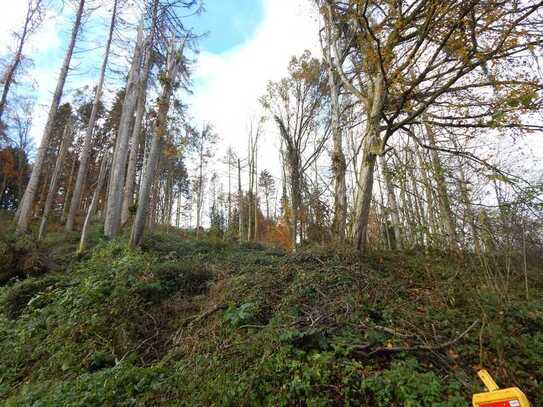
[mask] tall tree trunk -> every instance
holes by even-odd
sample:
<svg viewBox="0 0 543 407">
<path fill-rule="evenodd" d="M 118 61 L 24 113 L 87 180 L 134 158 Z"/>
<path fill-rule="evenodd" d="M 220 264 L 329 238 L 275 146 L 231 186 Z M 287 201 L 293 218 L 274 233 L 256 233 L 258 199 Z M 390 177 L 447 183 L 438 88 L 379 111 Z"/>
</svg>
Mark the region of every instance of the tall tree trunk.
<svg viewBox="0 0 543 407">
<path fill-rule="evenodd" d="M 80 208 L 81 198 L 87 175 L 89 160 L 91 152 L 94 132 L 99 108 L 102 96 L 105 78 L 110 52 L 111 45 L 116 22 L 118 0 L 114 0 L 108 38 L 104 57 L 101 69 L 99 81 L 96 90 L 93 106 L 87 127 L 81 154 L 79 167 L 75 185 L 65 228 L 66 231 L 73 231 L 75 220 Z"/>
<path fill-rule="evenodd" d="M 244 232 L 243 227 L 244 221 L 243 198 L 243 193 L 241 181 L 241 162 L 239 157 L 237 161 L 238 163 L 238 210 L 239 214 L 238 218 L 239 224 L 238 228 L 239 238 L 240 244 L 244 238 Z"/>
<path fill-rule="evenodd" d="M 252 149 L 252 132 L 249 138 L 248 161 L 249 169 L 248 167 L 249 179 L 249 184 L 247 198 L 248 196 L 247 203 L 248 212 L 247 215 L 247 241 L 251 242 L 252 234 L 252 225 L 253 219 L 252 212 L 253 206 L 251 201 L 253 198 L 253 191 L 254 167 L 253 169 L 254 161 L 254 157 Z"/>
<path fill-rule="evenodd" d="M 384 204 L 383 188 L 380 177 L 377 177 L 377 184 L 378 186 L 381 205 L 380 204 L 381 212 L 381 220 L 384 233 L 385 237 L 385 243 L 386 243 L 385 247 L 390 250 L 392 249 L 392 243 L 390 234 L 389 227 L 388 213 Z"/>
<path fill-rule="evenodd" d="M 385 157 L 381 155 L 379 158 L 379 164 L 380 164 L 387 193 L 387 197 L 388 205 L 390 211 L 393 224 L 393 228 L 395 241 L 395 249 L 401 249 L 402 245 L 401 222 L 399 214 L 399 209 L 390 171 L 387 164 Z"/>
<path fill-rule="evenodd" d="M 55 117 L 63 94 L 63 91 L 77 38 L 80 29 L 85 2 L 85 0 L 80 0 L 75 22 L 72 31 L 70 42 L 66 53 L 50 108 L 46 125 L 39 148 L 38 148 L 31 176 L 24 194 L 18 218 L 16 231 L 18 235 L 26 233 L 31 220 L 32 208 L 49 145 Z"/>
<path fill-rule="evenodd" d="M 368 116 L 368 127 L 364 143 L 363 156 L 359 174 L 357 182 L 359 182 L 355 208 L 355 218 L 356 216 L 354 239 L 357 249 L 363 254 L 367 249 L 367 237 L 369 217 L 373 190 L 374 176 L 377 154 L 383 154 L 382 149 L 380 133 L 380 114 L 384 101 L 384 80 L 379 73 L 373 80 L 371 111 Z"/>
<path fill-rule="evenodd" d="M 355 232 L 354 239 L 356 247 L 360 252 L 364 253 L 367 249 L 367 237 L 369 217 L 371 204 L 374 178 L 374 173 L 376 161 L 376 155 L 369 151 L 365 153 L 361 166 L 359 174 L 359 180 L 360 184 L 358 189 L 355 209 L 357 217 L 355 225 Z"/>
<path fill-rule="evenodd" d="M 258 138 L 255 142 L 255 146 L 254 151 L 255 149 L 254 164 L 254 240 L 257 241 L 258 239 L 259 224 L 258 223 L 258 146 L 257 144 Z"/>
<path fill-rule="evenodd" d="M 232 164 L 231 160 L 232 156 L 231 157 L 231 152 L 229 149 L 228 156 L 228 225 L 227 230 L 229 231 L 228 235 L 230 235 L 231 231 L 231 226 L 232 226 L 231 222 L 232 216 L 232 205 L 231 184 L 231 176 Z"/>
<path fill-rule="evenodd" d="M 424 247 L 427 239 L 427 232 L 429 229 L 428 221 L 426 218 L 421 196 L 420 197 L 419 189 L 417 183 L 417 177 L 410 163 L 416 163 L 416 158 L 414 155 L 413 151 L 409 150 L 409 156 L 409 163 L 406 162 L 408 176 L 411 182 L 411 187 L 413 191 L 414 198 L 415 204 L 415 212 L 417 220 L 418 227 L 417 238 L 417 242 L 419 246 Z"/>
<path fill-rule="evenodd" d="M 439 202 L 442 215 L 445 225 L 444 225 L 447 232 L 447 240 L 450 248 L 458 248 L 458 239 L 455 222 L 450 203 L 450 199 L 448 191 L 443 167 L 436 148 L 436 142 L 433 130 L 429 125 L 425 124 L 426 132 L 431 148 L 432 146 L 431 153 L 432 165 L 437 186 Z"/>
<path fill-rule="evenodd" d="M 145 91 L 143 97 L 140 92 L 138 99 L 138 104 L 134 128 L 131 138 L 126 180 L 123 196 L 123 202 L 121 214 L 121 224 L 124 225 L 128 220 L 130 207 L 134 202 L 134 196 L 136 176 L 136 169 L 138 155 L 141 142 L 141 125 L 145 109 Z"/>
<path fill-rule="evenodd" d="M 41 240 L 45 234 L 49 215 L 52 208 L 53 202 L 57 194 L 59 177 L 67 150 L 72 140 L 72 126 L 69 122 L 65 127 L 62 141 L 59 153 L 55 165 L 51 178 L 48 194 L 45 203 L 38 235 L 38 240 Z"/>
<path fill-rule="evenodd" d="M 459 162 L 459 170 L 460 174 L 459 187 L 461 193 L 461 197 L 466 211 L 466 217 L 472 231 L 472 237 L 475 249 L 477 254 L 481 254 L 481 247 L 478 228 L 476 224 L 475 214 L 469 194 L 469 191 L 463 168 L 461 162 Z"/>
<path fill-rule="evenodd" d="M 197 199 L 196 206 L 197 204 L 196 223 L 196 234 L 198 237 L 200 233 L 201 221 L 201 215 L 203 203 L 203 181 L 204 149 L 204 140 L 202 135 L 199 153 L 199 165 L 198 184 Z"/>
<path fill-rule="evenodd" d="M 151 31 L 148 36 L 145 45 L 145 56 L 143 64 L 142 73 L 138 85 L 137 108 L 135 121 L 131 139 L 131 146 L 123 198 L 123 204 L 121 214 L 121 224 L 125 224 L 128 220 L 130 207 L 134 202 L 134 198 L 136 175 L 136 165 L 140 146 L 142 143 L 142 132 L 143 120 L 145 112 L 146 98 L 150 72 L 153 64 L 153 46 L 155 37 L 158 6 L 159 0 L 154 0 L 151 21 Z"/>
<path fill-rule="evenodd" d="M 162 82 L 162 94 L 158 102 L 158 111 L 154 129 L 153 139 L 145 176 L 142 181 L 139 193 L 138 206 L 132 230 L 130 243 L 132 247 L 138 247 L 141 243 L 143 236 L 149 203 L 149 197 L 155 176 L 155 170 L 161 151 L 162 142 L 167 135 L 168 117 L 173 90 L 173 85 L 176 80 L 179 68 L 179 56 L 183 57 L 183 47 L 179 51 L 175 45 L 175 40 L 173 39 L 168 55 L 167 72 L 167 79 Z"/>
<path fill-rule="evenodd" d="M 137 101 L 137 92 L 141 61 L 143 34 L 143 19 L 139 29 L 131 66 L 127 81 L 126 92 L 120 121 L 118 137 L 116 143 L 111 172 L 104 231 L 106 236 L 111 237 L 116 236 L 119 232 L 121 224 L 121 217 L 126 170 L 126 164 L 128 153 L 128 144 Z"/>
<path fill-rule="evenodd" d="M 291 236 L 294 248 L 296 248 L 299 236 L 301 242 L 302 238 L 300 220 L 300 213 L 302 204 L 301 193 L 302 184 L 299 166 L 299 158 L 294 150 L 290 150 L 287 145 L 287 154 L 290 168 L 291 184 L 292 219 Z"/>
<path fill-rule="evenodd" d="M 74 178 L 77 161 L 77 155 L 73 154 L 72 164 L 68 180 L 65 186 L 65 194 L 63 203 L 63 207 L 60 222 L 64 223 L 67 217 L 69 209 L 71 199 L 72 189 Z"/>
<path fill-rule="evenodd" d="M 333 234 L 336 241 L 341 244 L 345 241 L 347 213 L 347 195 L 345 175 L 346 173 L 346 161 L 343 149 L 343 141 L 339 123 L 339 86 L 337 78 L 333 68 L 333 64 L 331 46 L 333 39 L 330 26 L 326 23 L 327 43 L 323 48 L 328 67 L 328 85 L 330 90 L 331 128 L 333 143 L 332 168 L 334 179 L 334 214 L 332 228 Z"/>
<path fill-rule="evenodd" d="M 5 193 L 7 189 L 7 176 L 3 176 L 2 178 L 2 182 L 0 188 L 0 207 L 3 207 L 4 197 Z"/>
<path fill-rule="evenodd" d="M 410 191 L 409 191 L 405 174 L 403 174 L 400 180 L 400 199 L 402 203 L 401 207 L 398 207 L 398 211 L 403 212 L 403 216 L 405 227 L 402 223 L 403 231 L 402 236 L 406 243 L 402 247 L 414 247 L 416 244 L 416 237 L 417 223 L 415 219 L 415 207 L 413 203 Z"/>
<path fill-rule="evenodd" d="M 176 228 L 180 228 L 181 208 L 181 193 L 179 190 L 177 194 L 176 205 L 176 218 L 175 222 Z"/>
<path fill-rule="evenodd" d="M 265 192 L 266 210 L 266 217 L 267 221 L 270 221 L 270 207 L 269 200 L 270 192 L 267 186 Z"/>
<path fill-rule="evenodd" d="M 89 230 L 92 219 L 96 210 L 102 189 L 103 189 L 106 178 L 106 174 L 109 161 L 109 153 L 106 153 L 102 159 L 99 175 L 95 190 L 83 225 L 78 252 L 79 253 L 83 252 L 85 249 Z"/>
</svg>

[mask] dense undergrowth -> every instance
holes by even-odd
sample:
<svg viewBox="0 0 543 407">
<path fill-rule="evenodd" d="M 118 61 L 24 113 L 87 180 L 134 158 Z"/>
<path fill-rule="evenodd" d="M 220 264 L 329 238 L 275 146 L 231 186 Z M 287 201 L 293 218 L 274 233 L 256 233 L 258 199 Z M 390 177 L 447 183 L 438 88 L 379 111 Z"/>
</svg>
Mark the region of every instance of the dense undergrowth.
<svg viewBox="0 0 543 407">
<path fill-rule="evenodd" d="M 198 241 L 174 233 L 148 235 L 142 250 L 129 250 L 123 237 L 110 242 L 99 239 L 98 228 L 92 239 L 94 247 L 83 256 L 75 257 L 76 237 L 53 233 L 42 245 L 3 237 L 2 264 L 13 257 L 11 250 L 26 251 L 39 259 L 39 272 L 28 272 L 11 259 L 12 278 L 0 288 L 0 402 L 9 406 L 110 405 L 177 405 L 226 406 L 259 405 L 466 406 L 473 391 L 483 390 L 476 378 L 476 369 L 484 365 L 502 385 L 517 385 L 526 391 L 534 405 L 543 405 L 543 308 L 541 270 L 531 270 L 530 300 L 525 300 L 522 279 L 511 278 L 508 287 L 490 285 L 475 262 L 433 254 L 409 253 L 377 253 L 362 259 L 354 254 L 312 249 L 290 254 L 253 244 L 237 245 L 214 240 Z M 459 337 L 471 325 L 472 329 L 450 346 L 438 346 Z"/>
</svg>

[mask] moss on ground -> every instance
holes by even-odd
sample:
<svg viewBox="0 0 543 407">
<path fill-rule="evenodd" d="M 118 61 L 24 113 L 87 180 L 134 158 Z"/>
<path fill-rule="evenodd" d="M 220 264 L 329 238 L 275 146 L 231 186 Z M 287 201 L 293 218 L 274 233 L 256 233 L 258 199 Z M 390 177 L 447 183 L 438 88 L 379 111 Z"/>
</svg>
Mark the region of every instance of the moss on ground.
<svg viewBox="0 0 543 407">
<path fill-rule="evenodd" d="M 77 237 L 52 234 L 35 250 L 45 250 L 54 266 L 44 275 L 26 275 L 9 281 L 0 291 L 0 355 L 0 400 L 8 406 L 107 405 L 177 405 L 226 406 L 259 405 L 465 406 L 474 391 L 482 390 L 474 372 L 484 364 L 501 384 L 523 387 L 535 405 L 543 405 L 543 285 L 541 273 L 534 269 L 529 302 L 523 297 L 522 276 L 512 276 L 507 286 L 494 287 L 474 261 L 435 254 L 378 253 L 362 258 L 354 254 L 312 249 L 290 255 L 256 244 L 238 245 L 216 240 L 192 240 L 175 233 L 148 235 L 141 250 L 129 250 L 124 238 L 106 242 L 95 233 L 92 250 L 79 258 L 74 255 Z M 392 349 L 439 345 L 457 337 L 476 320 L 474 328 L 449 348 L 396 351 Z"/>
</svg>

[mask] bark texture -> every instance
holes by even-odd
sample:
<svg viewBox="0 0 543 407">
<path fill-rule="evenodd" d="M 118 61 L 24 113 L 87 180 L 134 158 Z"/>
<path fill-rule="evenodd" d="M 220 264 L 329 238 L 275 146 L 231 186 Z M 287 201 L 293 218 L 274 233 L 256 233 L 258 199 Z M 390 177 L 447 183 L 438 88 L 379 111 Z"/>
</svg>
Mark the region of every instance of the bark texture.
<svg viewBox="0 0 543 407">
<path fill-rule="evenodd" d="M 162 81 L 162 93 L 159 99 L 157 117 L 154 127 L 154 131 L 152 143 L 146 170 L 140 187 L 137 212 L 135 217 L 131 235 L 131 247 L 138 247 L 142 240 L 149 207 L 149 198 L 154 180 L 158 160 L 160 156 L 162 143 L 167 134 L 168 118 L 168 114 L 170 107 L 171 99 L 174 90 L 173 85 L 175 83 L 180 67 L 183 49 L 178 50 L 175 44 L 175 39 L 172 42 L 168 57 L 166 77 Z"/>
<path fill-rule="evenodd" d="M 119 233 L 121 222 L 121 218 L 123 195 L 123 190 L 125 182 L 127 155 L 128 157 L 128 144 L 137 102 L 137 88 L 140 71 L 142 49 L 143 33 L 143 29 L 140 24 L 136 45 L 127 82 L 126 91 L 116 144 L 113 158 L 108 195 L 104 231 L 105 235 L 109 237 L 114 237 Z"/>
</svg>

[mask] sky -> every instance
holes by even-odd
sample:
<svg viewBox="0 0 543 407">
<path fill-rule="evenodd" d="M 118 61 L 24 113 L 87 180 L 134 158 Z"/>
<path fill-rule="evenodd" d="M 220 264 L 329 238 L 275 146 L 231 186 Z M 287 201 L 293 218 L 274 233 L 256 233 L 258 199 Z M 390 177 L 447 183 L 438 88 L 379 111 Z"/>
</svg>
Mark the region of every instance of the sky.
<svg viewBox="0 0 543 407">
<path fill-rule="evenodd" d="M 222 154 L 230 145 L 244 156 L 246 150 L 248 122 L 262 114 L 257 99 L 264 94 L 268 81 L 280 79 L 285 73 L 290 58 L 308 49 L 319 55 L 318 36 L 318 22 L 309 0 L 204 0 L 205 13 L 187 18 L 185 23 L 196 32 L 206 34 L 199 42 L 200 50 L 193 72 L 193 95 L 183 95 L 190 106 L 190 112 L 196 123 L 212 122 L 221 140 L 218 154 Z M 75 8 L 67 6 L 59 13 L 58 0 L 50 0 L 55 7 L 55 12 L 48 14 L 39 31 L 31 37 L 25 52 L 33 61 L 25 85 L 33 85 L 31 92 L 37 99 L 32 132 L 36 145 L 41 138 L 50 102 L 69 37 Z M 85 85 L 94 86 L 97 80 L 107 31 L 108 15 L 111 9 L 108 0 L 103 0 L 106 6 L 95 11 L 87 24 L 87 30 L 80 40 L 65 89 L 65 101 L 69 100 L 74 90 Z M 26 1 L 14 1 L 0 13 L 0 55 L 5 54 L 7 46 L 14 43 L 10 33 L 20 28 L 26 9 Z M 274 134 L 270 134 L 264 139 L 262 167 L 277 167 L 278 157 Z M 126 71 L 127 57 L 113 60 L 106 84 L 110 99 L 119 79 L 112 72 L 116 70 Z"/>
<path fill-rule="evenodd" d="M 213 125 L 220 138 L 214 167 L 223 175 L 228 170 L 219 162 L 230 145 L 242 158 L 247 156 L 247 137 L 250 120 L 257 120 L 263 113 L 257 100 L 264 94 L 268 81 L 277 80 L 285 75 L 290 58 L 308 49 L 316 56 L 321 55 L 318 40 L 318 21 L 310 0 L 206 0 L 203 15 L 188 18 L 185 23 L 197 33 L 208 33 L 200 42 L 200 52 L 193 70 L 192 95 L 181 95 L 197 125 L 209 122 Z M 69 37 L 74 11 L 73 7 L 64 7 L 61 13 L 49 13 L 38 33 L 33 36 L 24 52 L 35 61 L 25 78 L 27 88 L 31 81 L 34 87 L 31 91 L 38 99 L 34 113 L 32 134 L 37 146 L 40 141 L 52 95 Z M 79 43 L 65 90 L 65 101 L 69 101 L 74 90 L 84 85 L 95 86 L 103 54 L 111 0 L 93 0 L 105 2 L 105 6 L 95 10 Z M 510 140 L 501 140 L 508 157 L 520 157 L 516 161 L 520 167 L 540 168 L 543 158 L 543 141 L 538 137 L 532 135 L 516 143 L 514 150 Z M 8 46 L 13 43 L 10 33 L 20 28 L 26 9 L 25 0 L 9 1 L 0 14 L 0 56 L 6 52 Z M 269 169 L 276 177 L 280 177 L 280 164 L 278 148 L 279 136 L 272 122 L 267 122 L 259 151 L 259 169 Z M 118 72 L 126 72 L 132 47 L 128 46 L 112 61 L 106 84 L 106 99 L 111 100 L 115 90 L 122 86 L 122 79 Z M 137 21 L 137 14 L 124 9 L 122 17 Z M 56 6 L 62 0 L 47 0 Z M 516 171 L 521 175 L 524 170 L 520 168 Z"/>
</svg>

